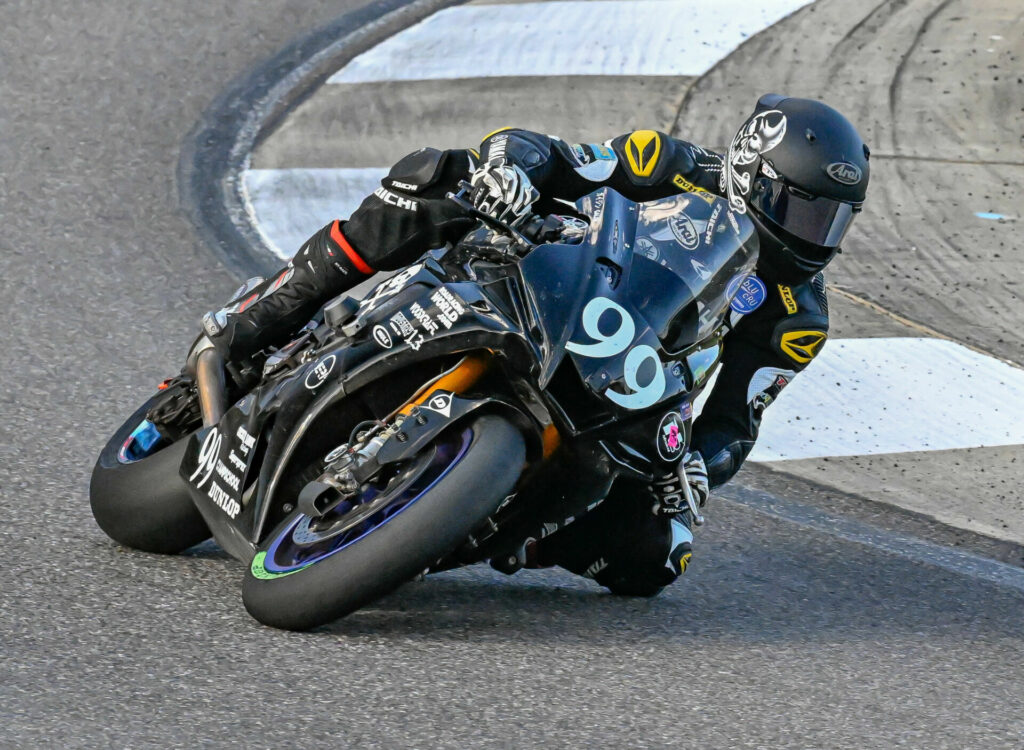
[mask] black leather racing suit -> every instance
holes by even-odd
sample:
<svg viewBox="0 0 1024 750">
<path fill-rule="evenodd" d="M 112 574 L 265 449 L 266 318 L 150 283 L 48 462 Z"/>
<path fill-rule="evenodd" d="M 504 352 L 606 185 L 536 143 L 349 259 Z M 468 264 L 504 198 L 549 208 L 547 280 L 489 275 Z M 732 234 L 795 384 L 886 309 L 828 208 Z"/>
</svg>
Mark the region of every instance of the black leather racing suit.
<svg viewBox="0 0 1024 750">
<path fill-rule="evenodd" d="M 422 149 L 398 161 L 377 191 L 366 198 L 347 223 L 329 225 L 312 237 L 283 272 L 240 301 L 256 300 L 241 310 L 226 308 L 226 323 L 206 327 L 215 345 L 231 357 L 243 356 L 274 341 L 266 334 L 303 325 L 316 308 L 373 270 L 394 270 L 410 264 L 426 250 L 456 239 L 471 226 L 444 197 L 481 162 L 516 164 L 525 172 L 541 196 L 533 210 L 542 215 L 566 210 L 561 200 L 573 201 L 605 185 L 634 201 L 649 201 L 688 191 L 706 191 L 721 194 L 722 158 L 713 152 L 653 130 L 634 131 L 601 144 L 573 144 L 534 132 L 509 127 L 485 137 L 479 151 Z M 712 489 L 728 481 L 738 470 L 756 441 L 763 411 L 822 348 L 828 332 L 828 310 L 823 276 L 793 288 L 771 283 L 771 268 L 757 267 L 761 280 L 750 288 L 746 314 L 733 313 L 718 379 L 693 430 L 692 447 L 705 457 Z M 538 543 L 537 554 L 540 564 L 557 564 L 621 593 L 654 594 L 683 572 L 689 559 L 689 530 L 680 528 L 680 518 L 654 515 L 644 486 L 617 482 L 604 502 L 589 514 Z"/>
</svg>

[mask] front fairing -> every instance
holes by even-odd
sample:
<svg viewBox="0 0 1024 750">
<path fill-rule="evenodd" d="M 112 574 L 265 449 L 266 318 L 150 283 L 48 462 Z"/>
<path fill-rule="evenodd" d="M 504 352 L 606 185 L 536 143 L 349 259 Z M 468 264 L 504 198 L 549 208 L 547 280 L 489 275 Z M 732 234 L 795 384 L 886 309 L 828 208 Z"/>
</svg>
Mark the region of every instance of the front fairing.
<svg viewBox="0 0 1024 750">
<path fill-rule="evenodd" d="M 536 248 L 519 264 L 534 337 L 542 342 L 540 386 L 549 385 L 567 355 L 584 386 L 607 411 L 606 418 L 586 421 L 603 423 L 691 394 L 702 384 L 722 352 L 714 337 L 721 330 L 737 283 L 753 270 L 757 255 L 756 236 L 749 222 L 730 213 L 725 200 L 705 195 L 687 194 L 639 205 L 606 188 L 583 198 L 576 207 L 592 218 L 589 232 L 581 245 L 547 245 Z"/>
<path fill-rule="evenodd" d="M 730 211 L 726 200 L 703 193 L 688 193 L 644 204 L 639 209 L 634 260 L 629 278 L 629 294 L 639 310 L 656 326 L 659 337 L 668 349 L 678 351 L 703 341 L 722 324 L 736 290 L 733 285 L 754 271 L 758 253 L 758 236 L 747 218 Z"/>
</svg>

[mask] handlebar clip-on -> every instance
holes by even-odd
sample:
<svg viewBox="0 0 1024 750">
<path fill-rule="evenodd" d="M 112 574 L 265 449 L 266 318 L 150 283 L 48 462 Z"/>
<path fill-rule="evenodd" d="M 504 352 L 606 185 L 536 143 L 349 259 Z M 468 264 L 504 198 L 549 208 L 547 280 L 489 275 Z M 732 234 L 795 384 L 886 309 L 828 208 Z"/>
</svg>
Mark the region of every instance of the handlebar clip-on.
<svg viewBox="0 0 1024 750">
<path fill-rule="evenodd" d="M 450 192 L 445 196 L 454 202 L 468 214 L 513 240 L 513 249 L 516 255 L 525 255 L 537 244 L 510 224 L 494 217 L 478 209 L 466 199 L 471 189 L 471 185 L 465 181 L 460 181 L 458 194 Z M 529 216 L 523 219 L 521 223 L 537 224 L 539 226 L 542 222 L 539 217 Z"/>
<path fill-rule="evenodd" d="M 523 256 L 539 244 L 547 242 L 568 242 L 572 244 L 581 241 L 585 234 L 589 222 L 586 217 L 570 209 L 563 215 L 550 215 L 546 218 L 536 214 L 527 214 L 515 222 L 521 229 L 481 211 L 466 199 L 471 189 L 471 185 L 465 181 L 459 183 L 459 193 L 448 193 L 446 197 L 454 202 L 469 214 L 512 240 L 511 255 Z"/>
</svg>

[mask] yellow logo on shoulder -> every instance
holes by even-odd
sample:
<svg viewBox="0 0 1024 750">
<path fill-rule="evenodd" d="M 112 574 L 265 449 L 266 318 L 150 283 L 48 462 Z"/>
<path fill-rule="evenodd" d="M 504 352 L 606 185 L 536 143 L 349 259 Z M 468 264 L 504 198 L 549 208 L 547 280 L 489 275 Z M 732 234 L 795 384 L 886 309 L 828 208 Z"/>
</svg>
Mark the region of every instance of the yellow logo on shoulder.
<svg viewBox="0 0 1024 750">
<path fill-rule="evenodd" d="M 657 132 L 649 130 L 640 130 L 632 133 L 627 141 L 625 151 L 630 166 L 635 175 L 639 177 L 648 177 L 653 173 L 661 152 L 661 139 Z"/>
<path fill-rule="evenodd" d="M 827 334 L 820 331 L 791 331 L 785 333 L 781 336 L 780 347 L 782 351 L 796 362 L 802 364 L 810 362 L 816 355 L 827 338 Z"/>
</svg>

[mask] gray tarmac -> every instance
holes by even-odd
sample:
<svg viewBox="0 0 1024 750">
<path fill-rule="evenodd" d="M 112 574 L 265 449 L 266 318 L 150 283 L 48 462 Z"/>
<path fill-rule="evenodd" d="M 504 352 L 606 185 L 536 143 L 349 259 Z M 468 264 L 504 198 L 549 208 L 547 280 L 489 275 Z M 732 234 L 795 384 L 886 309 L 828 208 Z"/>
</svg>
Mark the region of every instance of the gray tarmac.
<svg viewBox="0 0 1024 750">
<path fill-rule="evenodd" d="M 116 547 L 92 523 L 86 494 L 90 467 L 107 436 L 164 375 L 176 371 L 201 313 L 225 297 L 234 282 L 213 260 L 179 210 L 174 176 L 180 143 L 206 106 L 230 81 L 301 33 L 357 5 L 334 1 L 238 3 L 180 0 L 152 4 L 113 0 L 100 4 L 14 0 L 0 7 L 0 295 L 4 305 L 0 376 L 0 543 L 6 554 L 0 593 L 0 747 L 511 747 L 532 746 L 761 748 L 805 747 L 1013 748 L 1024 744 L 1024 708 L 1021 703 L 1024 594 L 752 510 L 740 502 L 719 502 L 699 538 L 699 556 L 683 582 L 651 602 L 605 597 L 589 582 L 555 571 L 531 572 L 509 579 L 487 569 L 460 570 L 407 586 L 376 606 L 321 631 L 297 635 L 259 628 L 240 607 L 241 567 L 209 543 L 181 557 L 150 556 Z M 846 508 L 836 490 L 786 480 L 787 493 L 803 502 Z M 872 505 L 871 521 L 941 538 L 949 532 Z M 962 536 L 960 546 L 981 550 L 991 542 Z"/>
<path fill-rule="evenodd" d="M 354 168 L 389 166 L 423 142 L 438 148 L 462 148 L 478 145 L 484 136 L 499 127 L 514 126 L 560 135 L 571 122 L 573 137 L 585 141 L 601 141 L 629 127 L 670 128 L 692 77 L 590 76 L 585 78 L 565 76 L 541 76 L 526 78 L 488 78 L 433 81 L 389 81 L 360 84 L 331 84 L 323 87 L 289 113 L 286 119 L 252 152 L 252 168 L 285 168 L 339 166 Z"/>
</svg>

